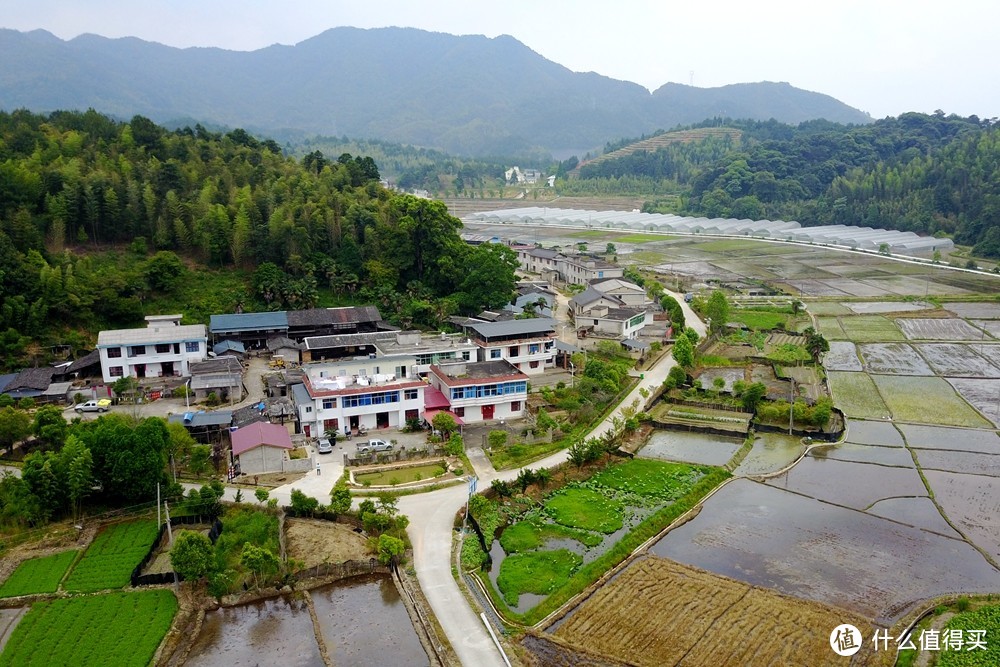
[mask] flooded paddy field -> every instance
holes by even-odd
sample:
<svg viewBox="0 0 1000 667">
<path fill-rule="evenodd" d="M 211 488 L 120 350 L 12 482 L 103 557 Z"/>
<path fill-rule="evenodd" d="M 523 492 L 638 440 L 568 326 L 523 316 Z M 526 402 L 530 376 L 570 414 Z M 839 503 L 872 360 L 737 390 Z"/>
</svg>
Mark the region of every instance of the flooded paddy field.
<svg viewBox="0 0 1000 667">
<path fill-rule="evenodd" d="M 960 397 L 952 386 L 944 378 L 885 375 L 873 375 L 872 379 L 878 387 L 878 391 L 894 418 L 898 421 L 973 427 L 988 427 L 990 423 Z"/>
<path fill-rule="evenodd" d="M 974 344 L 975 351 L 988 360 L 996 366 L 1000 367 L 1000 345 L 992 344 Z M 1000 322 L 995 323 L 1000 325 Z"/>
<path fill-rule="evenodd" d="M 944 302 L 941 307 L 963 318 L 1000 319 L 1000 303 L 994 302 Z"/>
<path fill-rule="evenodd" d="M 849 419 L 847 423 L 846 441 L 851 443 L 898 447 L 904 447 L 903 438 L 891 422 L 883 421 L 872 421 Z"/>
<path fill-rule="evenodd" d="M 769 485 L 854 509 L 863 510 L 881 499 L 906 496 L 926 496 L 927 491 L 915 469 L 819 458 L 809 456 L 783 475 L 767 480 Z"/>
<path fill-rule="evenodd" d="M 890 498 L 879 501 L 866 511 L 870 514 L 886 518 L 918 528 L 938 533 L 947 537 L 961 539 L 960 535 L 941 515 L 937 508 L 929 497 L 915 497 L 911 498 Z"/>
<path fill-rule="evenodd" d="M 287 667 L 324 667 L 308 609 L 304 600 L 292 600 L 284 598 L 275 598 L 249 604 L 219 609 L 207 612 L 199 636 L 195 641 L 185 665 L 189 667 L 252 667 L 265 664 L 280 664 Z"/>
<path fill-rule="evenodd" d="M 743 440 L 709 434 L 656 429 L 651 435 L 647 444 L 638 451 L 637 457 L 676 461 L 705 465 L 723 466 L 742 445 Z"/>
<path fill-rule="evenodd" d="M 828 371 L 828 382 L 834 402 L 848 417 L 859 419 L 888 419 L 890 415 L 889 409 L 883 401 L 871 376 L 862 372 Z"/>
<path fill-rule="evenodd" d="M 963 320 L 954 318 L 942 319 L 934 319 L 908 318 L 896 320 L 908 340 L 940 340 L 945 341 L 978 340 L 982 338 L 983 332 Z"/>
<path fill-rule="evenodd" d="M 921 469 L 943 470 L 941 471 L 1000 477 L 1000 455 L 971 452 L 928 449 L 914 449 Z"/>
<path fill-rule="evenodd" d="M 1000 559 L 1000 479 L 994 477 L 954 473 L 927 469 L 924 474 L 935 494 L 935 499 L 946 516 L 975 544 L 996 559 Z"/>
<path fill-rule="evenodd" d="M 974 320 L 969 320 L 971 324 L 985 330 L 989 336 L 995 339 L 1000 338 L 1000 320 L 995 320 L 973 319 Z"/>
<path fill-rule="evenodd" d="M 898 427 L 906 438 L 909 447 L 924 449 L 937 449 L 978 452 L 1000 454 L 1000 438 L 995 431 L 987 430 L 950 428 L 938 426 L 910 424 L 899 424 Z"/>
<path fill-rule="evenodd" d="M 324 642 L 334 665 L 379 665 L 387 667 L 406 667 L 430 664 L 428 658 L 419 640 L 396 587 L 388 575 L 369 575 L 340 581 L 310 591 Z"/>
<path fill-rule="evenodd" d="M 962 397 L 995 425 L 1000 427 L 1000 380 L 994 379 L 978 379 L 948 378 L 948 381 Z"/>
<path fill-rule="evenodd" d="M 910 452 L 903 447 L 889 447 L 848 443 L 817 446 L 810 450 L 808 457 L 823 460 L 833 460 L 909 468 L 915 467 Z"/>
<path fill-rule="evenodd" d="M 857 353 L 857 349 L 854 343 L 847 341 L 829 341 L 830 349 L 826 354 L 823 361 L 825 367 L 830 370 L 841 371 L 862 371 L 863 367 Z"/>
<path fill-rule="evenodd" d="M 915 345 L 920 354 L 931 366 L 937 374 L 944 376 L 973 377 L 1000 377 L 1000 370 L 977 352 L 978 347 L 974 345 L 951 343 L 927 343 Z"/>
<path fill-rule="evenodd" d="M 878 302 L 849 302 L 842 304 L 855 313 L 860 314 L 876 314 L 898 312 L 909 312 L 925 310 L 934 308 L 933 304 L 922 302 L 890 302 L 880 301 Z"/>
<path fill-rule="evenodd" d="M 761 432 L 755 434 L 754 442 L 751 450 L 740 464 L 734 471 L 735 476 L 748 476 L 772 473 L 784 468 L 796 460 L 806 448 L 800 437 L 779 433 Z"/>
<path fill-rule="evenodd" d="M 654 554 L 798 597 L 843 607 L 882 623 L 891 623 L 919 601 L 946 593 L 995 592 L 1000 586 L 1000 574 L 968 543 L 740 478 L 726 485 L 707 500 L 699 516 L 670 532 L 649 549 Z"/>
<path fill-rule="evenodd" d="M 907 375 L 934 375 L 934 372 L 912 346 L 902 343 L 871 343 L 859 345 L 859 350 L 864 361 L 866 370 L 873 373 Z"/>
</svg>

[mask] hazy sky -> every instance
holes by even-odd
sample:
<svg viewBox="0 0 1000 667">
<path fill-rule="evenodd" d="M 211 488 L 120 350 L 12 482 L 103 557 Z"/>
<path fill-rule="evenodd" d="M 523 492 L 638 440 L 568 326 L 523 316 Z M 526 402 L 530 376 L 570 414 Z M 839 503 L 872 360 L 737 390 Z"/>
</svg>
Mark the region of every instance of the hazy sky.
<svg viewBox="0 0 1000 667">
<path fill-rule="evenodd" d="M 294 44 L 330 28 L 403 26 L 456 34 L 511 35 L 538 53 L 574 71 L 589 71 L 638 83 L 652 90 L 667 82 L 692 83 L 700 87 L 759 81 L 786 81 L 797 87 L 828 94 L 877 118 L 912 111 L 1000 117 L 1000 87 L 993 63 L 997 49 L 996 26 L 1000 24 L 1000 3 L 995 0 L 953 0 L 949 2 L 917 0 L 781 0 L 744 1 L 546 0 L 477 2 L 473 0 L 381 0 L 376 2 L 319 0 L 1 0 L 0 27 L 27 30 L 43 28 L 66 40 L 85 32 L 111 37 L 133 36 L 173 46 L 212 46 L 249 51 L 276 43 Z"/>
</svg>

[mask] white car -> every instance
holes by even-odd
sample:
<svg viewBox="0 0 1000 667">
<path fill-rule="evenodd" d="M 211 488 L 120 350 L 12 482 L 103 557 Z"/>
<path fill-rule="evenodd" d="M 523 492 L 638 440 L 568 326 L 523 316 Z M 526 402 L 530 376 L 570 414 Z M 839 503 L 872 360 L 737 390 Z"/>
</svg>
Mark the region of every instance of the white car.
<svg viewBox="0 0 1000 667">
<path fill-rule="evenodd" d="M 106 412 L 110 409 L 111 403 L 111 399 L 98 399 L 96 400 L 91 400 L 80 404 L 75 407 L 75 411 L 78 413 L 89 412 L 97 412 L 102 413 Z"/>
<path fill-rule="evenodd" d="M 377 439 L 371 439 L 366 442 L 357 444 L 357 449 L 358 453 L 366 453 L 390 451 L 394 448 L 392 444 L 383 440 Z"/>
<path fill-rule="evenodd" d="M 320 454 L 328 454 L 333 452 L 333 446 L 330 440 L 324 437 L 319 439 L 317 443 L 317 452 Z"/>
</svg>

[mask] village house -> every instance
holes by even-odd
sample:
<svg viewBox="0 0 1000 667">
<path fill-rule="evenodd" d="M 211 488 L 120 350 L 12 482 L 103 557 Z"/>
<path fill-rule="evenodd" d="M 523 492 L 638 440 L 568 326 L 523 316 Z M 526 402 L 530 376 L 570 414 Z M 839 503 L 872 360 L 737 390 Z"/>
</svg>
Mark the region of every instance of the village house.
<svg viewBox="0 0 1000 667">
<path fill-rule="evenodd" d="M 102 373 L 104 382 L 111 383 L 123 377 L 148 378 L 189 377 L 189 364 L 207 359 L 208 343 L 205 325 L 180 325 L 181 315 L 146 316 L 146 328 L 100 331 L 97 346 L 100 356 Z"/>
<path fill-rule="evenodd" d="M 476 423 L 497 420 L 520 419 L 526 410 L 528 376 L 506 361 L 460 362 L 432 366 L 429 378 L 431 386 L 436 392 L 434 396 L 442 395 L 447 405 L 436 404 L 432 410 L 439 411 L 445 409 L 453 414 L 463 423 Z M 433 415 L 430 406 L 425 414 L 425 419 L 431 422 Z"/>
<path fill-rule="evenodd" d="M 478 360 L 483 362 L 504 360 L 509 362 L 518 370 L 528 375 L 537 375 L 554 366 L 555 352 L 554 343 L 556 336 L 555 321 L 548 318 L 531 318 L 492 322 L 466 321 L 463 326 L 478 349 Z"/>
</svg>

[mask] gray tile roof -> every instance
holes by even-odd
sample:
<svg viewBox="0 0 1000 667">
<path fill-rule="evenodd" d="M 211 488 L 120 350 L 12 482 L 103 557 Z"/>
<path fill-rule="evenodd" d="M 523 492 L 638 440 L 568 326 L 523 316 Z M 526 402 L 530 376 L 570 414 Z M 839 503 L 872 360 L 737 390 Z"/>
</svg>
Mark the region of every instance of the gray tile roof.
<svg viewBox="0 0 1000 667">
<path fill-rule="evenodd" d="M 286 311 L 275 311 L 273 312 L 221 314 L 211 316 L 209 328 L 212 333 L 219 333 L 265 330 L 288 330 L 288 320 Z"/>
<path fill-rule="evenodd" d="M 518 335 L 546 335 L 555 331 L 555 322 L 548 318 L 532 318 L 530 319 L 519 319 L 497 322 L 470 322 L 464 325 L 485 338 Z"/>
</svg>

